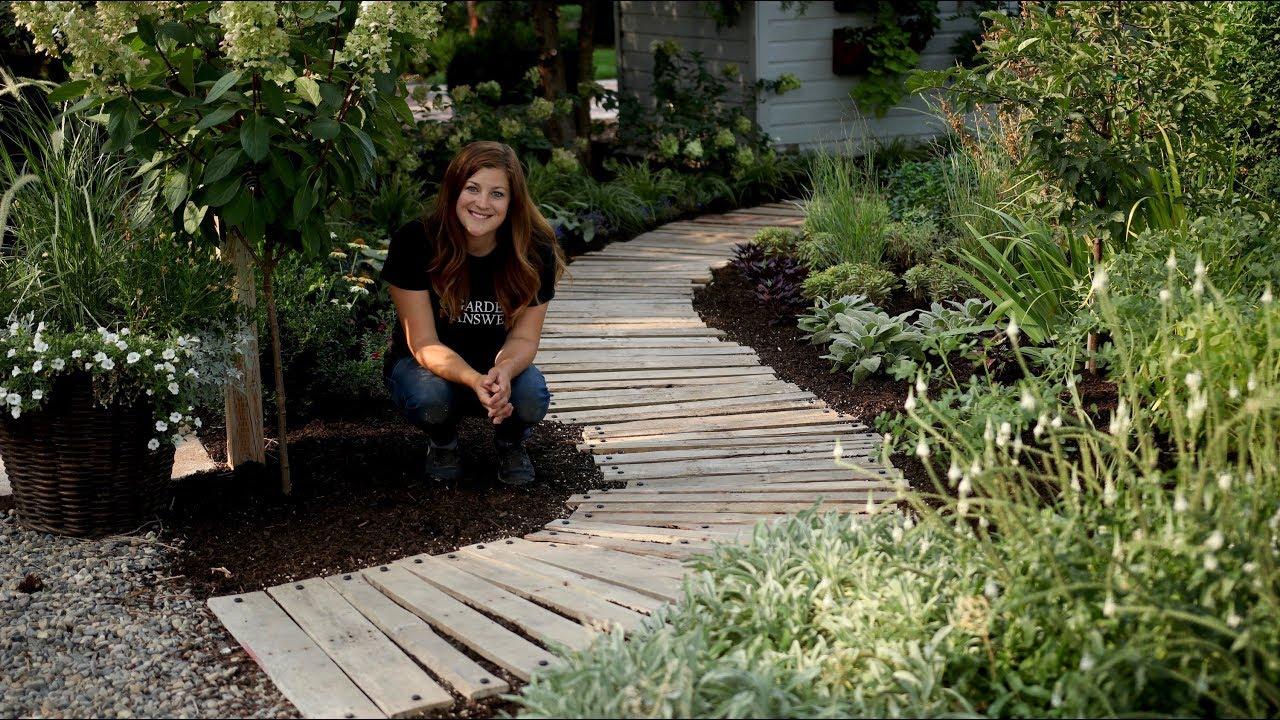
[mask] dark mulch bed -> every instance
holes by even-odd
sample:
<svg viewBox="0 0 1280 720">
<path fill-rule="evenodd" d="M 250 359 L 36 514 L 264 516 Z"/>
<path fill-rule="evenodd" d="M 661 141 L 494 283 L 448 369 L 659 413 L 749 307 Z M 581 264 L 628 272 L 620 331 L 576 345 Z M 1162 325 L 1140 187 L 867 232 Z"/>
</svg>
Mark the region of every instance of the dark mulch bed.
<svg viewBox="0 0 1280 720">
<path fill-rule="evenodd" d="M 272 585 L 376 565 L 419 553 L 441 554 L 462 545 L 533 532 L 551 520 L 568 515 L 567 496 L 604 485 L 601 475 L 589 456 L 573 447 L 580 430 L 551 422 L 539 424 L 527 445 L 539 476 L 535 485 L 513 489 L 497 482 L 489 429 L 481 419 L 466 420 L 459 431 L 468 477 L 448 487 L 423 478 L 424 435 L 390 412 L 379 416 L 314 421 L 290 432 L 290 455 L 294 488 L 291 497 L 281 496 L 274 456 L 266 468 L 201 474 L 184 480 L 164 521 L 168 534 L 185 540 L 181 566 L 176 568 L 201 595 L 209 596 L 256 590 Z M 222 450 L 214 432 L 206 443 L 219 461 Z"/>
<path fill-rule="evenodd" d="M 756 298 L 751 287 L 731 264 L 714 272 L 712 282 L 695 293 L 693 305 L 707 325 L 726 331 L 729 340 L 754 348 L 764 364 L 774 368 L 778 377 L 815 394 L 830 406 L 851 416 L 870 427 L 877 415 L 884 411 L 901 410 L 909 384 L 881 376 L 866 379 L 856 385 L 852 384 L 848 373 L 831 371 L 830 362 L 821 357 L 827 350 L 823 347 L 809 344 L 796 326 L 795 316 L 779 314 L 776 308 L 761 304 Z M 913 487 L 927 487 L 929 480 L 922 465 L 914 457 L 898 454 L 892 460 Z M 893 312 L 902 312 L 912 308 L 909 300 L 900 299 L 891 304 Z"/>
</svg>

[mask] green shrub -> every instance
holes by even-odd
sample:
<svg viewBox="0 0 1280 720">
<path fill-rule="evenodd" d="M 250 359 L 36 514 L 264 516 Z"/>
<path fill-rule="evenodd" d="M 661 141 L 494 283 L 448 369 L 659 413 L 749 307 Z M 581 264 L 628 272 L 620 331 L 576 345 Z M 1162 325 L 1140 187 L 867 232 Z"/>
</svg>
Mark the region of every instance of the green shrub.
<svg viewBox="0 0 1280 720">
<path fill-rule="evenodd" d="M 751 243 L 760 248 L 766 255 L 775 256 L 793 256 L 797 254 L 800 243 L 804 234 L 793 229 L 781 227 L 767 227 L 757 232 Z"/>
<path fill-rule="evenodd" d="M 931 301 L 939 301 L 959 299 L 972 293 L 972 288 L 961 272 L 952 264 L 936 261 L 911 267 L 902 276 L 904 287 L 919 299 L 927 299 Z"/>
<path fill-rule="evenodd" d="M 876 373 L 884 373 L 898 379 L 913 378 L 924 359 L 924 337 L 907 319 L 907 313 L 892 318 L 882 311 L 839 314 L 835 319 L 837 329 L 832 332 L 827 354 L 822 357 L 831 361 L 833 371 L 849 371 L 854 384 Z"/>
<path fill-rule="evenodd" d="M 1274 303 L 1255 309 L 1219 300 L 1180 304 L 1151 319 L 1144 350 L 1109 308 L 1103 282 L 1099 302 L 1118 347 L 1116 379 L 1120 405 L 1097 421 L 1071 385 L 1059 406 L 1058 389 L 1027 380 L 1020 388 L 977 390 L 970 405 L 987 409 L 952 418 L 929 411 L 937 400 L 916 395 L 909 403 L 916 449 L 932 479 L 905 496 L 912 514 L 883 513 L 867 518 L 807 514 L 772 527 L 761 524 L 746 544 L 720 546 L 698 560 L 682 600 L 624 642 L 620 635 L 609 636 L 533 681 L 521 699 L 527 716 L 930 716 L 953 715 L 1088 717 L 1107 715 L 1272 716 L 1279 712 L 1280 595 L 1274 557 L 1280 542 L 1280 364 L 1255 364 L 1251 382 L 1232 391 L 1220 369 L 1222 353 L 1238 354 L 1241 368 L 1280 348 L 1280 310 Z M 1160 406 L 1174 419 L 1167 434 L 1156 432 L 1152 408 Z M 1170 378 L 1145 397 L 1151 377 Z"/>
<path fill-rule="evenodd" d="M 833 298 L 851 295 L 863 295 L 874 303 L 883 303 L 898 285 L 898 277 L 891 272 L 879 266 L 866 263 L 843 263 L 812 274 L 804 281 L 803 290 L 807 298 Z"/>
<path fill-rule="evenodd" d="M 897 268 L 904 269 L 936 259 L 946 244 L 940 236 L 937 223 L 921 209 L 913 209 L 906 212 L 901 219 L 890 223 L 885 229 L 885 255 Z"/>
<path fill-rule="evenodd" d="M 894 220 L 902 220 L 910 211 L 921 210 L 933 218 L 942 218 L 946 212 L 944 178 L 945 158 L 933 158 L 926 160 L 909 160 L 896 165 L 889 173 L 887 185 L 889 207 Z"/>
<path fill-rule="evenodd" d="M 873 158 L 857 158 L 838 152 L 823 151 L 815 154 L 810 170 L 810 193 L 805 206 L 806 213 L 805 228 L 811 236 L 811 242 L 807 243 L 807 262 L 815 271 L 846 262 L 878 263 L 882 260 L 885 248 L 885 229 L 890 220 L 889 207 L 877 181 Z M 850 153 L 853 148 L 843 148 Z"/>
</svg>

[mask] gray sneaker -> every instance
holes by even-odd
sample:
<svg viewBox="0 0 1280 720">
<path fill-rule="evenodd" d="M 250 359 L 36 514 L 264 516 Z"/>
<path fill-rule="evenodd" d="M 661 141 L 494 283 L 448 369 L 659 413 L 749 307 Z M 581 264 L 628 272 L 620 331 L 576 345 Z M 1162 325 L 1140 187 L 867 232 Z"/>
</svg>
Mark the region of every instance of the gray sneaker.
<svg viewBox="0 0 1280 720">
<path fill-rule="evenodd" d="M 428 450 L 425 466 L 425 473 L 429 478 L 439 481 L 451 482 L 460 479 L 462 474 L 461 459 L 458 443 L 456 438 L 451 444 L 441 446 L 429 441 Z"/>
<path fill-rule="evenodd" d="M 522 444 L 510 444 L 495 440 L 495 449 L 497 454 L 498 474 L 499 481 L 510 486 L 521 486 L 531 484 L 535 479 L 535 473 L 532 461 Z"/>
</svg>

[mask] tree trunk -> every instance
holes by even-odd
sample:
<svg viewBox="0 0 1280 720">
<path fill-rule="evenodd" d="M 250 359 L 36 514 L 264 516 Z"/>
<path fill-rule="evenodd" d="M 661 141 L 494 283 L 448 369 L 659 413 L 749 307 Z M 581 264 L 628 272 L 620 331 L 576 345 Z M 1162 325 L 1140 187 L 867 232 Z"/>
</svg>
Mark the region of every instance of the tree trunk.
<svg viewBox="0 0 1280 720">
<path fill-rule="evenodd" d="M 539 72 L 541 79 L 542 96 L 553 103 L 566 93 L 566 74 L 563 59 L 559 52 L 558 8 L 555 2 L 548 0 L 536 0 L 533 4 L 533 26 L 539 42 Z M 545 128 L 548 139 L 554 147 L 562 147 L 574 140 L 574 126 L 571 119 L 557 114 L 548 120 Z"/>
<path fill-rule="evenodd" d="M 594 40 L 597 2 L 586 0 L 581 5 L 582 9 L 580 23 L 578 30 L 578 47 L 579 55 L 577 84 L 573 91 L 580 97 L 575 109 L 575 129 L 577 137 L 585 140 L 579 159 L 588 170 L 591 166 L 591 124 L 590 113 L 592 97 L 582 91 L 585 85 L 594 82 Z"/>
<path fill-rule="evenodd" d="M 266 305 L 270 334 L 277 405 L 277 428 L 279 447 L 281 489 L 283 494 L 290 495 L 292 490 L 290 463 L 288 453 L 286 409 L 286 394 L 283 375 L 281 337 L 273 286 L 274 261 L 268 260 L 262 268 L 264 301 Z"/>
<path fill-rule="evenodd" d="M 250 339 L 244 353 L 235 360 L 242 379 L 239 383 L 228 383 L 225 390 L 225 417 L 227 448 L 227 462 L 233 469 L 247 462 L 265 463 L 263 424 L 262 384 L 256 323 L 250 325 Z M 223 257 L 235 267 L 233 298 L 252 315 L 256 304 L 256 284 L 254 280 L 253 261 L 239 236 L 228 236 L 223 243 Z"/>
<path fill-rule="evenodd" d="M 478 0 L 467 0 L 466 5 L 468 20 L 468 31 L 470 36 L 473 37 L 477 34 L 479 25 Z"/>
</svg>

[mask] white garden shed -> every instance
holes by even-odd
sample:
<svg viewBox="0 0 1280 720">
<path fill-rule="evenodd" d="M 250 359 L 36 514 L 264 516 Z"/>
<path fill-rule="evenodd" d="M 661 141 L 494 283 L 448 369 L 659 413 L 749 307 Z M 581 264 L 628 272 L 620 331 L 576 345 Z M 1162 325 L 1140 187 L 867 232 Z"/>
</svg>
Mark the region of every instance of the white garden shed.
<svg viewBox="0 0 1280 720">
<path fill-rule="evenodd" d="M 743 2 L 740 16 L 732 26 L 718 28 L 707 3 L 688 0 L 622 0 L 615 4 L 619 89 L 647 100 L 653 77 L 651 44 L 661 40 L 674 40 L 686 49 L 702 51 L 710 66 L 717 69 L 731 63 L 738 65 L 748 86 L 758 79 L 774 79 L 787 72 L 796 76 L 803 86 L 781 96 L 768 96 L 754 106 L 755 119 L 781 148 L 804 150 L 854 139 L 855 144 L 868 134 L 886 143 L 898 138 L 911 144 L 938 135 L 944 126 L 929 114 L 923 97 L 908 97 L 881 116 L 859 113 L 848 94 L 859 78 L 836 75 L 833 71 L 833 34 L 836 28 L 865 25 L 872 21 L 865 13 L 841 12 L 833 0 L 816 0 L 804 5 L 802 14 L 794 2 L 789 8 L 779 1 Z M 957 16 L 964 7 L 963 0 L 940 0 L 938 10 L 941 26 L 921 51 L 920 68 L 943 69 L 956 61 L 951 49 L 959 36 L 972 27 L 972 19 Z"/>
</svg>

